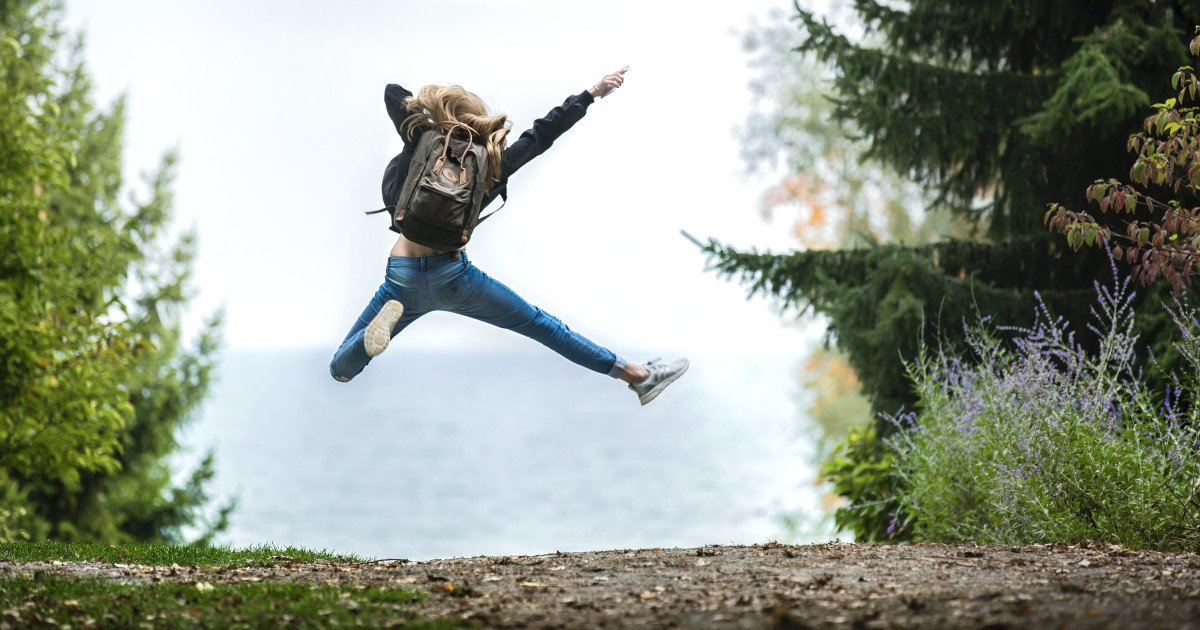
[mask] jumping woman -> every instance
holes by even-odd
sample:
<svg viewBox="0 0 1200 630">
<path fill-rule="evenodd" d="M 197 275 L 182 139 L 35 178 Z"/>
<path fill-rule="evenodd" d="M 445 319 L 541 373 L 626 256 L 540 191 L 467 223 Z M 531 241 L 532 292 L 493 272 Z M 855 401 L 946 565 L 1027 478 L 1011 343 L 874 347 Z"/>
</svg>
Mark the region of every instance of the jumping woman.
<svg viewBox="0 0 1200 630">
<path fill-rule="evenodd" d="M 424 314 L 439 310 L 460 314 L 530 337 L 578 365 L 626 382 L 645 406 L 689 368 L 686 357 L 667 364 L 654 360 L 643 365 L 632 363 L 570 329 L 558 319 L 527 302 L 506 286 L 490 277 L 469 262 L 464 248 L 440 250 L 407 239 L 394 220 L 391 229 L 400 235 L 390 251 L 385 279 L 334 355 L 330 368 L 333 378 L 346 383 L 387 347 L 391 339 Z M 386 166 L 382 188 L 385 205 L 397 203 L 420 137 L 429 129 L 466 125 L 477 143 L 485 145 L 487 155 L 486 192 L 481 205 L 485 207 L 498 196 L 506 196 L 508 178 L 534 158 L 546 151 L 555 140 L 583 117 L 591 103 L 623 85 L 625 69 L 608 75 L 589 89 L 568 98 L 535 123 L 508 147 L 505 115 L 490 115 L 482 99 L 458 86 L 426 86 L 415 95 L 395 83 L 385 88 L 385 106 L 403 142 L 403 150 Z"/>
</svg>

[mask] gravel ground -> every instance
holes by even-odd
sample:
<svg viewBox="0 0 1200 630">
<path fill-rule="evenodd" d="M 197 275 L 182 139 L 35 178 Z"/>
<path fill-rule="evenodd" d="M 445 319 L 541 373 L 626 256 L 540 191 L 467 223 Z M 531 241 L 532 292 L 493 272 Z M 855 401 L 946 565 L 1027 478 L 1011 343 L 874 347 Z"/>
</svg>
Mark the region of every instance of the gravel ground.
<svg viewBox="0 0 1200 630">
<path fill-rule="evenodd" d="M 884 546 L 842 543 L 797 546 L 771 545 L 610 551 L 509 557 L 482 557 L 416 562 L 389 560 L 366 563 L 302 563 L 278 555 L 268 566 L 162 567 L 100 563 L 0 563 L 0 576 L 48 570 L 67 576 L 95 577 L 132 582 L 171 580 L 198 582 L 293 580 L 320 584 L 393 586 L 425 591 L 432 595 L 413 606 L 421 615 L 472 619 L 486 628 L 973 628 L 1200 628 L 1200 555 L 1142 552 L 1109 545 L 1049 545 L 1016 547 L 960 545 Z"/>
</svg>

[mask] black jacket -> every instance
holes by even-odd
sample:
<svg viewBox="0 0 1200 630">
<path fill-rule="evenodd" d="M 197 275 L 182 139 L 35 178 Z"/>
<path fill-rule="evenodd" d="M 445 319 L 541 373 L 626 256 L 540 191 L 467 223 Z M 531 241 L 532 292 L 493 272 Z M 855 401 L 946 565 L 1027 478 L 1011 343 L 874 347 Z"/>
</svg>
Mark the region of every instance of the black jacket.
<svg viewBox="0 0 1200 630">
<path fill-rule="evenodd" d="M 534 122 L 531 128 L 522 133 L 516 141 L 509 144 L 502 152 L 500 180 L 494 184 L 482 203 L 484 208 L 498 196 L 506 196 L 508 178 L 524 165 L 547 150 L 555 140 L 584 116 L 588 107 L 595 100 L 586 90 L 580 94 L 569 96 L 562 104 Z M 382 184 L 382 196 L 385 205 L 395 204 L 408 173 L 410 163 L 418 140 L 425 127 L 417 126 L 411 137 L 403 123 L 410 114 L 404 107 L 405 100 L 413 94 L 397 84 L 389 84 L 385 90 L 385 104 L 388 114 L 404 143 L 403 151 L 393 158 L 386 167 Z M 392 231 L 399 231 L 392 225 Z"/>
</svg>

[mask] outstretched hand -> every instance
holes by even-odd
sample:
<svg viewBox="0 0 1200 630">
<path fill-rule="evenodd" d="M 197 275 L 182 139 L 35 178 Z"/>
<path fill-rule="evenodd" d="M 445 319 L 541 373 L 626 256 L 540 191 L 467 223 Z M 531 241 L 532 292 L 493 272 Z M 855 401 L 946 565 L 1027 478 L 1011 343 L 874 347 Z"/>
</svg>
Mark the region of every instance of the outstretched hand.
<svg viewBox="0 0 1200 630">
<path fill-rule="evenodd" d="M 629 70 L 627 66 L 617 71 L 607 75 L 594 85 L 587 91 L 595 98 L 602 98 L 618 88 L 623 84 L 625 71 Z"/>
</svg>

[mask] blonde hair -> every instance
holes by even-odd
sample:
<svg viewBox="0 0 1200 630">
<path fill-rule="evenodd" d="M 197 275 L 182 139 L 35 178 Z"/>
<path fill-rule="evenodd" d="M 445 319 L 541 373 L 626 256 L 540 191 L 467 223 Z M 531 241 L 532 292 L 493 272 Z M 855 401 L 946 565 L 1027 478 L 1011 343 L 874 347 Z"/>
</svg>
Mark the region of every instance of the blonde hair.
<svg viewBox="0 0 1200 630">
<path fill-rule="evenodd" d="M 426 126 L 448 125 L 459 123 L 469 126 L 484 141 L 488 154 L 487 189 L 500 179 L 501 153 L 506 145 L 506 136 L 509 130 L 505 125 L 506 115 L 490 115 L 482 98 L 456 85 L 445 86 L 429 85 L 420 89 L 416 96 L 410 97 L 406 102 L 406 110 L 412 113 L 405 119 L 410 142 L 417 127 Z"/>
</svg>

